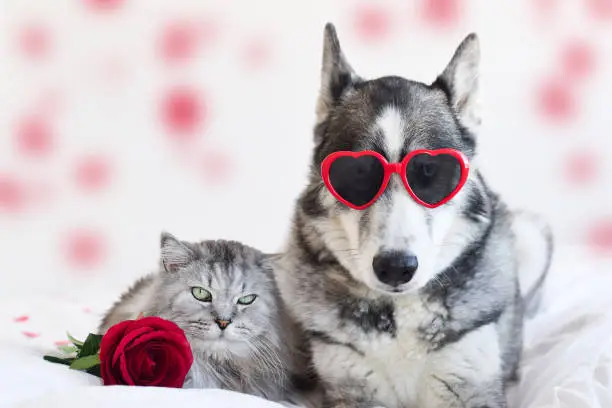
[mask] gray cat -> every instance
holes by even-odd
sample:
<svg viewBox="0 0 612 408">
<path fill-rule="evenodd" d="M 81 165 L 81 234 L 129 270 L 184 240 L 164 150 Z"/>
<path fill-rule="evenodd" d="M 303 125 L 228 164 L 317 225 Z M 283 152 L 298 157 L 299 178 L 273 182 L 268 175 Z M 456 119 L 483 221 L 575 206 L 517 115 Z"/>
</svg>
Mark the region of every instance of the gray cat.
<svg viewBox="0 0 612 408">
<path fill-rule="evenodd" d="M 113 306 L 104 318 L 99 328 L 99 333 L 104 333 L 113 325 L 124 320 L 136 318 L 139 313 L 149 316 L 158 316 L 174 322 L 184 330 L 194 352 L 194 363 L 184 384 L 184 388 L 220 388 L 254 395 L 278 402 L 309 404 L 301 398 L 314 390 L 315 381 L 308 371 L 308 354 L 299 347 L 300 331 L 288 317 L 280 300 L 269 261 L 270 256 L 238 242 L 220 240 L 195 243 L 180 241 L 168 233 L 162 233 L 159 271 L 137 281 Z"/>
</svg>

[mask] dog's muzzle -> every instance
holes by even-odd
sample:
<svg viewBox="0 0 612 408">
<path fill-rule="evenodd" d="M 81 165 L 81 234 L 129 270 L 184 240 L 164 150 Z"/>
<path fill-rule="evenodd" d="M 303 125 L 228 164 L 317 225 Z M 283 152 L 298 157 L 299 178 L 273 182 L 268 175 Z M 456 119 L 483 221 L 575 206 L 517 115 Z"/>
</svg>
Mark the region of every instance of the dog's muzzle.
<svg viewBox="0 0 612 408">
<path fill-rule="evenodd" d="M 386 251 L 378 254 L 374 257 L 372 265 L 375 274 L 381 282 L 392 287 L 397 287 L 408 282 L 413 278 L 418 266 L 418 259 L 413 253 L 406 251 Z"/>
</svg>

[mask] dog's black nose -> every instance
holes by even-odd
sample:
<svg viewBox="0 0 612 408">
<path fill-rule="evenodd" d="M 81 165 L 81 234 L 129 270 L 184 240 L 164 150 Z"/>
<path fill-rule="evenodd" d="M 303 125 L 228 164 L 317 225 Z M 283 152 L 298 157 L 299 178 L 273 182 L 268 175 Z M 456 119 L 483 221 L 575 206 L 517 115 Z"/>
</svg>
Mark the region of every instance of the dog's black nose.
<svg viewBox="0 0 612 408">
<path fill-rule="evenodd" d="M 412 279 L 418 267 L 418 261 L 416 256 L 410 252 L 392 251 L 387 251 L 376 255 L 373 260 L 373 268 L 376 275 L 381 282 L 391 286 L 395 287 L 408 282 Z"/>
</svg>

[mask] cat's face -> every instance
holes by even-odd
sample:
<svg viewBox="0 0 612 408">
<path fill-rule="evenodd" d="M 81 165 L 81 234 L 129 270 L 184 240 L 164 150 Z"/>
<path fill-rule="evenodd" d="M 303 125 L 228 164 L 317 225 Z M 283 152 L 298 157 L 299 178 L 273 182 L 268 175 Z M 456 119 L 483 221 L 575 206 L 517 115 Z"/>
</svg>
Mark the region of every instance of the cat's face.
<svg viewBox="0 0 612 408">
<path fill-rule="evenodd" d="M 185 331 L 194 349 L 220 355 L 226 354 L 243 355 L 248 356 L 256 342 L 266 341 L 264 334 L 277 331 L 272 325 L 277 324 L 277 299 L 271 271 L 265 267 L 265 259 L 263 253 L 236 242 L 220 241 L 207 241 L 196 244 L 182 242 L 169 235 L 162 237 L 162 265 L 164 269 L 163 301 L 158 303 L 169 305 L 163 313 L 164 317 L 173 321 Z"/>
</svg>

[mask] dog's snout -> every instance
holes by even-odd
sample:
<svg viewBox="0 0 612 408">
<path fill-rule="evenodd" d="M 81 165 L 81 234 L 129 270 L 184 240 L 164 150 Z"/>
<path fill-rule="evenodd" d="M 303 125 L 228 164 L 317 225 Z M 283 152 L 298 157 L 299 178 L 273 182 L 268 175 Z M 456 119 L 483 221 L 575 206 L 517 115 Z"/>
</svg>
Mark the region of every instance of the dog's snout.
<svg viewBox="0 0 612 408">
<path fill-rule="evenodd" d="M 376 255 L 373 260 L 373 269 L 378 279 L 383 283 L 395 287 L 408 282 L 412 279 L 418 267 L 418 261 L 416 255 L 409 252 L 393 251 L 388 251 Z"/>
</svg>

